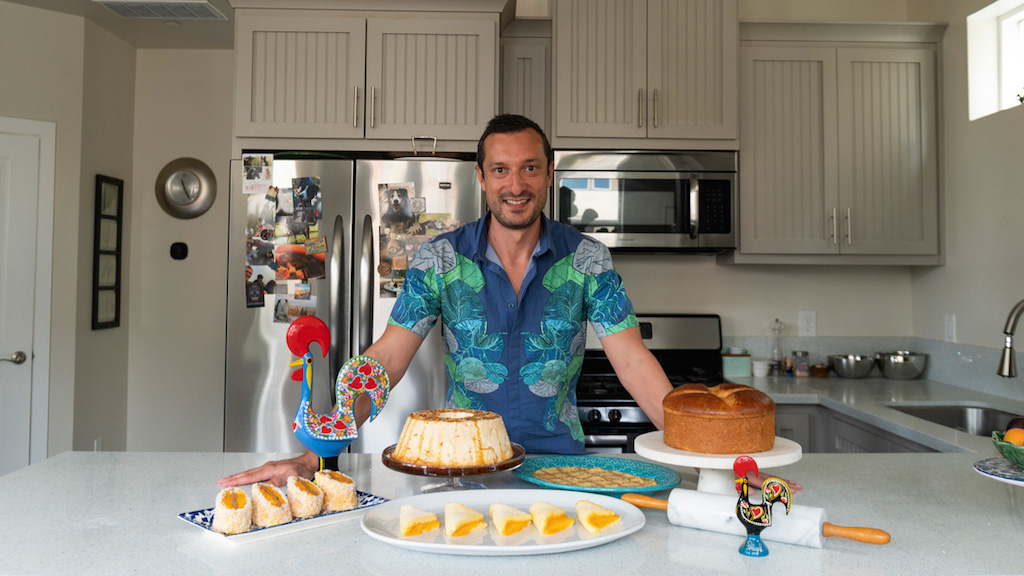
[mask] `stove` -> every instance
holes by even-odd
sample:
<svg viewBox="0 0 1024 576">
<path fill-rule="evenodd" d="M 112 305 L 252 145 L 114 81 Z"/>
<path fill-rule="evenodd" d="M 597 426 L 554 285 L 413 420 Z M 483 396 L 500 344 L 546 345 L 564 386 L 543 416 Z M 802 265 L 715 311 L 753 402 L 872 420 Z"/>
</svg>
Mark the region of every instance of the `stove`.
<svg viewBox="0 0 1024 576">
<path fill-rule="evenodd" d="M 577 388 L 577 405 L 585 439 L 585 447 L 590 452 L 632 453 L 634 440 L 638 435 L 657 430 L 619 381 L 591 327 Z M 721 350 L 722 346 L 721 321 L 719 316 L 708 314 L 638 315 L 641 333 L 645 344 L 661 365 L 673 386 L 689 383 L 702 383 L 710 386 L 723 382 Z"/>
</svg>

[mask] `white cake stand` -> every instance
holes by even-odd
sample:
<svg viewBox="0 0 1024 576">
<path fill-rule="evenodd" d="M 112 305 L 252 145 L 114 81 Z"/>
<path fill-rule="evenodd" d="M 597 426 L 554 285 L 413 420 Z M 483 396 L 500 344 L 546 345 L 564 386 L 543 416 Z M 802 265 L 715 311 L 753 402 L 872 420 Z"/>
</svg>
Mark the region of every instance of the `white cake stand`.
<svg viewBox="0 0 1024 576">
<path fill-rule="evenodd" d="M 662 431 L 655 431 L 636 437 L 635 442 L 635 450 L 637 454 L 655 462 L 672 465 L 699 468 L 698 491 L 721 494 L 735 494 L 735 475 L 732 469 L 736 458 L 743 455 L 753 457 L 759 469 L 776 467 L 797 462 L 802 456 L 802 448 L 797 442 L 777 436 L 773 448 L 768 451 L 745 454 L 706 454 L 676 449 L 668 446 L 664 443 Z"/>
</svg>

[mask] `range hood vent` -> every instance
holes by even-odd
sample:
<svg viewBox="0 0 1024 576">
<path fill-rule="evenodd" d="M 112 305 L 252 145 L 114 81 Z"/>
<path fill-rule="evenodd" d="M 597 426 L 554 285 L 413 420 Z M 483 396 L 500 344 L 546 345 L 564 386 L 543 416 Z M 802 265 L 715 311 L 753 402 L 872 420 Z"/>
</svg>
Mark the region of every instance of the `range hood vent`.
<svg viewBox="0 0 1024 576">
<path fill-rule="evenodd" d="M 143 19 L 149 19 L 204 20 L 226 20 L 228 19 L 206 0 L 179 0 L 171 2 L 147 0 L 126 1 L 114 0 L 92 0 L 105 6 L 122 18 Z"/>
</svg>

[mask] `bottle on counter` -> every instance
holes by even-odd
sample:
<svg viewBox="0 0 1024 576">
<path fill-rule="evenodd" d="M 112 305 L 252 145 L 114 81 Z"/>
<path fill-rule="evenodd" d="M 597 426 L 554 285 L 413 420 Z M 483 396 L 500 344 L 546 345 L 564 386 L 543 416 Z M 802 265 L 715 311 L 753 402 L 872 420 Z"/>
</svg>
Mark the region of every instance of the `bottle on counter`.
<svg viewBox="0 0 1024 576">
<path fill-rule="evenodd" d="M 807 351 L 801 350 L 793 350 L 794 370 L 794 376 L 799 377 L 806 377 L 810 376 L 810 370 L 809 355 Z"/>
<path fill-rule="evenodd" d="M 770 367 L 769 369 L 771 374 L 780 375 L 784 374 L 784 368 L 782 363 L 783 359 L 781 352 L 780 341 L 780 337 L 784 324 L 777 318 L 768 325 L 773 334 L 772 341 L 772 348 L 770 356 Z"/>
</svg>

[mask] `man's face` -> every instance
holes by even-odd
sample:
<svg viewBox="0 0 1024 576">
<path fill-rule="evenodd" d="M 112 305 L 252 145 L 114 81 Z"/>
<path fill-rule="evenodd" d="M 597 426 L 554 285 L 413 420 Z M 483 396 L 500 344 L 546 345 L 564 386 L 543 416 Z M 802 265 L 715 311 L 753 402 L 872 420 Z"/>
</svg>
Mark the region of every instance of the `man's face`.
<svg viewBox="0 0 1024 576">
<path fill-rule="evenodd" d="M 509 229 L 522 229 L 530 227 L 537 221 L 547 201 L 548 189 L 551 183 L 552 167 L 545 156 L 542 138 L 535 130 L 529 129 L 520 132 L 509 134 L 496 133 L 488 136 L 484 142 L 485 149 L 483 170 L 478 166 L 477 171 L 480 184 L 486 195 L 487 206 L 498 224 Z"/>
</svg>

